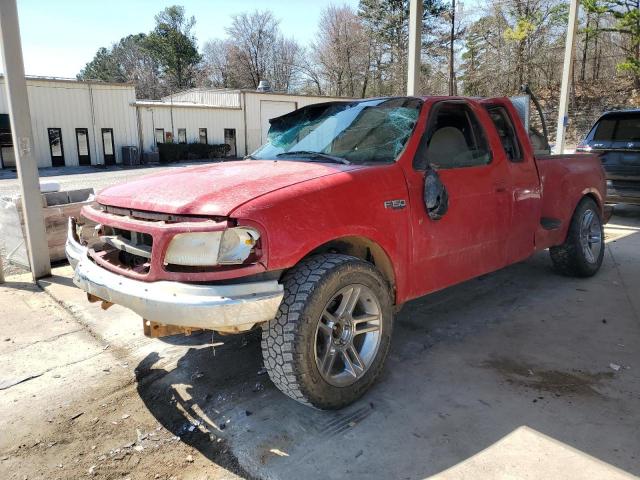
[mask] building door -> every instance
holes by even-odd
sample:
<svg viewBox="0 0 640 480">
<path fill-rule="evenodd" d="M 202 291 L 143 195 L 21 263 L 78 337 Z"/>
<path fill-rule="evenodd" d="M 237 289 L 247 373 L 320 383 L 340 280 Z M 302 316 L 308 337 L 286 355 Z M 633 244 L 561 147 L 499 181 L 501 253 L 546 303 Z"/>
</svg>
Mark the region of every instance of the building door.
<svg viewBox="0 0 640 480">
<path fill-rule="evenodd" d="M 208 142 L 207 132 L 207 128 L 199 128 L 199 143 L 203 144 L 207 144 Z"/>
<path fill-rule="evenodd" d="M 154 135 L 155 142 L 156 146 L 165 142 L 165 133 L 163 128 L 155 128 Z"/>
<path fill-rule="evenodd" d="M 296 102 L 284 101 L 261 100 L 260 105 L 261 131 L 261 144 L 266 143 L 268 131 L 270 126 L 269 120 L 281 116 L 294 110 L 297 108 Z"/>
<path fill-rule="evenodd" d="M 48 134 L 50 149 L 52 166 L 55 167 L 65 166 L 63 145 L 61 132 L 61 128 L 48 128 Z"/>
<path fill-rule="evenodd" d="M 237 157 L 236 136 L 236 129 L 224 129 L 224 144 L 231 146 L 229 151 L 228 156 L 233 157 Z"/>
<path fill-rule="evenodd" d="M 79 165 L 91 165 L 88 132 L 88 128 L 76 128 L 76 137 Z"/>
<path fill-rule="evenodd" d="M 115 165 L 116 162 L 115 157 L 115 150 L 113 136 L 113 129 L 109 128 L 103 128 L 102 130 L 103 151 L 104 155 L 104 165 Z"/>
</svg>

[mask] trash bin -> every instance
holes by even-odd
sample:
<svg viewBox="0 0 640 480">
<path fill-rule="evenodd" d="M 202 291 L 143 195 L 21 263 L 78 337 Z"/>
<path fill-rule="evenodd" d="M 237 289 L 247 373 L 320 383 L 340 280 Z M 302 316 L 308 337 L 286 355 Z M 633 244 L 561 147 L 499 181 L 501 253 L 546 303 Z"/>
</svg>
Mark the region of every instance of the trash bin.
<svg viewBox="0 0 640 480">
<path fill-rule="evenodd" d="M 138 153 L 138 147 L 134 146 L 122 146 L 122 161 L 123 165 L 129 165 L 127 166 L 136 165 L 140 165 L 140 157 Z"/>
</svg>

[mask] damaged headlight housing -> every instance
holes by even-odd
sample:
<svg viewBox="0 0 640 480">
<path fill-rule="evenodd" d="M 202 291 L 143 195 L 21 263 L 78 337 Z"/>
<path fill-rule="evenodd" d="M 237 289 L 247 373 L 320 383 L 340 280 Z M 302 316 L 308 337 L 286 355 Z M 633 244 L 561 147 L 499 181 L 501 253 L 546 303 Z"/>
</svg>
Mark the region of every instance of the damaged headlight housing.
<svg viewBox="0 0 640 480">
<path fill-rule="evenodd" d="M 181 233 L 174 236 L 169 245 L 165 254 L 164 263 L 185 266 L 208 266 L 241 264 L 247 260 L 255 247 L 260 235 L 257 230 L 246 227 L 234 227 L 223 231 L 207 232 L 197 232 Z"/>
</svg>

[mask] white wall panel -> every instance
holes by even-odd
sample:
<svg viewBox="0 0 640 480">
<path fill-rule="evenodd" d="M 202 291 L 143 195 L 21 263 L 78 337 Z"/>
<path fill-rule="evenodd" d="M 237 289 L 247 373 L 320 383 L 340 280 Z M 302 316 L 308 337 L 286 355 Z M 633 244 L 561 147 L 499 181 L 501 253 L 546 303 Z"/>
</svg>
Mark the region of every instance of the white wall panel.
<svg viewBox="0 0 640 480">
<path fill-rule="evenodd" d="M 79 165 L 75 128 L 88 128 L 91 164 L 103 163 L 103 158 L 100 128 L 113 128 L 117 162 L 121 161 L 121 147 L 125 145 L 139 145 L 135 106 L 130 105 L 135 101 L 135 91 L 132 85 L 92 84 L 83 82 L 27 79 L 27 84 L 34 141 L 34 151 L 39 167 L 51 167 L 51 157 L 48 136 L 48 128 L 61 128 L 65 165 Z M 0 78 L 0 113 L 8 113 L 4 78 Z M 94 115 L 92 118 L 91 99 L 93 92 Z"/>
<path fill-rule="evenodd" d="M 199 128 L 207 128 L 207 139 L 209 144 L 224 144 L 224 128 L 231 128 L 236 129 L 236 141 L 239 155 L 243 155 L 243 112 L 239 109 L 230 109 L 178 106 L 171 108 L 169 104 L 165 104 L 151 106 L 139 105 L 140 116 L 142 129 L 143 151 L 151 151 L 155 148 L 153 132 L 155 128 L 162 128 L 165 132 L 172 132 L 171 116 L 173 111 L 173 132 L 174 142 L 178 137 L 178 129 L 185 128 L 187 136 L 187 143 L 199 142 Z"/>
<path fill-rule="evenodd" d="M 263 143 L 263 122 L 269 118 L 268 112 L 278 113 L 283 114 L 287 112 L 307 105 L 337 100 L 347 100 L 343 98 L 299 95 L 289 95 L 285 94 L 253 92 L 248 91 L 243 93 L 246 104 L 247 134 L 247 150 L 249 154 L 254 151 Z M 274 108 L 276 104 L 282 105 L 282 108 Z"/>
<path fill-rule="evenodd" d="M 121 146 L 139 146 L 138 130 L 135 105 L 135 93 L 133 89 L 122 89 L 99 85 L 92 85 L 94 103 L 95 125 L 95 136 L 97 136 L 97 145 L 99 162 L 103 164 L 104 160 L 101 130 L 103 128 L 112 128 L 117 163 L 122 163 Z"/>
<path fill-rule="evenodd" d="M 236 90 L 196 89 L 198 88 L 176 93 L 170 96 L 163 97 L 163 101 L 170 102 L 171 98 L 176 102 L 190 102 L 205 105 L 229 108 L 240 108 L 240 92 Z"/>
<path fill-rule="evenodd" d="M 146 105 L 142 102 L 135 106 L 135 93 L 133 85 L 93 84 L 81 82 L 36 79 L 32 78 L 27 80 L 34 139 L 34 151 L 40 167 L 51 166 L 47 128 L 61 128 L 65 161 L 65 165 L 79 165 L 75 132 L 76 128 L 88 128 L 91 164 L 104 163 L 101 128 L 113 128 L 116 162 L 121 163 L 121 147 L 127 145 L 142 146 L 144 151 L 154 150 L 154 126 L 172 132 L 171 113 L 173 111 L 173 134 L 176 142 L 179 128 L 187 129 L 187 142 L 198 142 L 198 128 L 207 128 L 209 144 L 224 143 L 224 128 L 235 128 L 238 155 L 242 156 L 257 149 L 263 141 L 262 130 L 269 117 L 311 104 L 339 99 L 335 98 L 232 90 L 194 89 L 172 95 L 174 102 L 193 102 L 199 106 L 175 105 L 171 108 L 167 97 L 164 104 Z M 0 113 L 8 113 L 4 79 L 0 77 Z M 141 138 L 138 126 L 139 111 Z M 245 117 L 246 121 L 246 141 L 245 136 Z"/>
</svg>

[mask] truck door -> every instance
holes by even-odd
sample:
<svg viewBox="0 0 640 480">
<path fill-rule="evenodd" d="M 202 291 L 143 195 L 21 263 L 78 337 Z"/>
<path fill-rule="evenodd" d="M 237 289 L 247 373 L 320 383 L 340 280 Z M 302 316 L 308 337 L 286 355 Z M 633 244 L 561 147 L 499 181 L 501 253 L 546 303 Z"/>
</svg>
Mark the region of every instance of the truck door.
<svg viewBox="0 0 640 480">
<path fill-rule="evenodd" d="M 496 148 L 494 154 L 496 158 L 500 157 L 507 168 L 508 190 L 512 205 L 508 229 L 506 248 L 506 263 L 510 264 L 524 259 L 533 253 L 535 248 L 534 235 L 539 223 L 541 203 L 540 183 L 532 151 L 524 129 L 515 110 L 509 102 L 497 99 L 489 99 L 481 101 L 488 113 L 500 139 L 500 147 Z"/>
<path fill-rule="evenodd" d="M 433 105 L 413 161 L 413 168 L 406 173 L 412 212 L 413 238 L 412 288 L 414 296 L 419 296 L 497 269 L 505 265 L 505 246 L 508 235 L 507 229 L 510 217 L 507 171 L 503 156 L 494 156 L 487 133 L 481 124 L 490 125 L 488 114 L 475 102 L 454 100 L 437 102 Z M 425 172 L 430 168 L 435 169 L 448 195 L 448 209 L 438 221 L 429 217 L 423 198 Z"/>
</svg>

